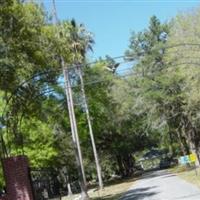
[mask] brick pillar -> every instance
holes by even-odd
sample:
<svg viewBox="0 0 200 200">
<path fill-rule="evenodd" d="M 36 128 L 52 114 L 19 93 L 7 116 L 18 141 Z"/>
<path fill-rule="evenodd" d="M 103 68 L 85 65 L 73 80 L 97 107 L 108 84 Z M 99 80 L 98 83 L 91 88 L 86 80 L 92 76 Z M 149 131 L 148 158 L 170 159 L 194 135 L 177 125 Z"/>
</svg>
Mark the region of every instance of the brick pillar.
<svg viewBox="0 0 200 200">
<path fill-rule="evenodd" d="M 6 186 L 6 196 L 1 199 L 0 197 L 0 200 L 34 200 L 33 198 L 33 194 L 31 186 L 31 181 L 30 181 L 28 165 L 28 161 L 27 157 L 23 156 L 15 156 L 17 157 L 12 157 L 4 159 L 3 162 L 3 169 L 5 178 Z"/>
</svg>

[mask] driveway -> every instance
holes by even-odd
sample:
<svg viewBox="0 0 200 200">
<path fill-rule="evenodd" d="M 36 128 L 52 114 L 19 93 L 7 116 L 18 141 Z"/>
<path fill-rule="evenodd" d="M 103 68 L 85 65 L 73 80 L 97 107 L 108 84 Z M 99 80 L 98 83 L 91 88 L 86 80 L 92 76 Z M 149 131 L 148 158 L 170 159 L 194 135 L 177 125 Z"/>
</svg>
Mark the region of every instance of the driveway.
<svg viewBox="0 0 200 200">
<path fill-rule="evenodd" d="M 200 189 L 197 187 L 181 179 L 175 175 L 169 173 L 165 171 L 155 171 L 157 172 L 153 172 L 146 174 L 132 186 L 124 196 L 119 199 L 121 200 L 200 200 Z"/>
</svg>

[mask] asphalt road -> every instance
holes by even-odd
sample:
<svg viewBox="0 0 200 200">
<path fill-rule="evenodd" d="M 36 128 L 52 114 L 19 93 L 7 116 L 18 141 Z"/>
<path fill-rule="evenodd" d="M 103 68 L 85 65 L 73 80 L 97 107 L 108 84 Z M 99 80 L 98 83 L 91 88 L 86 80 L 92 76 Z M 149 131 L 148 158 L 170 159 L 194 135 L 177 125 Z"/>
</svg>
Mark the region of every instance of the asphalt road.
<svg viewBox="0 0 200 200">
<path fill-rule="evenodd" d="M 170 174 L 165 171 L 155 171 L 157 172 L 152 172 L 145 175 L 132 186 L 128 191 L 120 200 L 200 200 L 200 189 L 197 187 L 185 181 L 173 174 Z"/>
</svg>

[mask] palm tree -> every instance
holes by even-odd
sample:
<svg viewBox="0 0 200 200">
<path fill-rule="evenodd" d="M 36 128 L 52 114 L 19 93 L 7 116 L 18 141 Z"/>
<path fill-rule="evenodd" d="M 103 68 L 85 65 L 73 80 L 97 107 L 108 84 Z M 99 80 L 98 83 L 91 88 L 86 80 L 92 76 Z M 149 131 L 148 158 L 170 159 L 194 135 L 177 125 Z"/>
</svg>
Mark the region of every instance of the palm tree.
<svg viewBox="0 0 200 200">
<path fill-rule="evenodd" d="M 81 64 L 85 62 L 85 56 L 87 51 L 90 50 L 92 51 L 92 45 L 94 41 L 90 32 L 86 31 L 86 30 L 83 24 L 77 25 L 74 19 L 72 19 L 71 22 L 71 30 L 70 28 L 71 34 L 71 49 L 74 54 L 73 62 L 74 62 L 77 67 L 79 77 L 81 86 L 81 90 L 83 99 L 83 103 L 85 110 L 88 124 L 90 137 L 95 160 L 97 173 L 99 184 L 99 188 L 103 190 L 103 184 L 101 171 L 101 167 L 99 161 L 98 154 L 96 148 L 94 136 L 91 121 L 89 110 L 88 106 L 85 92 L 84 83 Z"/>
<path fill-rule="evenodd" d="M 73 99 L 72 97 L 72 93 L 69 76 L 68 70 L 66 65 L 65 62 L 64 58 L 60 55 L 61 65 L 62 68 L 65 81 L 65 89 L 67 100 L 68 109 L 69 113 L 70 122 L 71 126 L 72 138 L 74 145 L 77 164 L 80 181 L 81 193 L 81 198 L 82 200 L 86 200 L 89 199 L 87 192 L 86 180 L 85 175 L 83 163 L 82 154 L 80 147 L 79 139 L 78 134 L 76 120 L 74 109 Z M 55 0 L 53 0 L 53 5 L 55 22 L 58 23 L 59 23 L 58 17 L 57 16 L 56 9 Z M 59 32 L 59 37 L 61 37 L 61 32 Z"/>
</svg>

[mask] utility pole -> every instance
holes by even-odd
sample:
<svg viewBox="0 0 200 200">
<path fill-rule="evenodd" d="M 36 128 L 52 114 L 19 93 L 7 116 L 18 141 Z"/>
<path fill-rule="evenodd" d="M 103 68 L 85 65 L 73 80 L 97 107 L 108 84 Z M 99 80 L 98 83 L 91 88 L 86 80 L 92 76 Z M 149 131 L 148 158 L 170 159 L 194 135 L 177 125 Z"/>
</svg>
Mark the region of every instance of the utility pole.
<svg viewBox="0 0 200 200">
<path fill-rule="evenodd" d="M 63 60 L 62 64 L 65 82 L 65 90 L 67 98 L 67 102 L 69 114 L 71 128 L 72 134 L 72 138 L 74 145 L 75 149 L 75 153 L 77 164 L 79 176 L 80 185 L 81 189 L 81 198 L 82 200 L 86 200 L 89 199 L 87 192 L 86 179 L 83 164 L 82 154 L 81 152 L 78 134 L 77 129 L 76 121 L 73 103 L 72 93 L 71 86 L 69 78 L 69 73 L 67 67 L 64 66 L 64 62 Z"/>
<path fill-rule="evenodd" d="M 81 66 L 78 63 L 77 68 L 80 80 L 81 85 L 81 89 L 83 100 L 83 102 L 86 114 L 87 122 L 88 122 L 89 132 L 91 140 L 93 150 L 96 166 L 97 174 L 99 183 L 99 187 L 102 191 L 103 187 L 103 183 L 102 178 L 101 167 L 99 161 L 98 154 L 96 148 L 94 137 L 91 121 L 90 115 L 87 102 L 86 96 L 85 92 L 84 83 L 82 72 Z"/>
<path fill-rule="evenodd" d="M 72 139 L 74 146 L 75 150 L 75 154 L 78 170 L 79 179 L 81 190 L 81 200 L 88 200 L 89 198 L 88 194 L 87 193 L 87 186 L 85 174 L 84 169 L 82 155 L 79 140 L 75 115 L 74 108 L 72 92 L 69 75 L 69 72 L 64 60 L 62 56 L 60 56 L 61 61 L 61 65 L 63 72 L 65 84 L 65 91 L 67 99 L 67 103 L 69 115 L 71 129 L 72 135 Z M 55 19 L 57 24 L 59 23 L 58 18 L 56 12 L 55 0 L 53 0 L 53 6 Z"/>
</svg>

